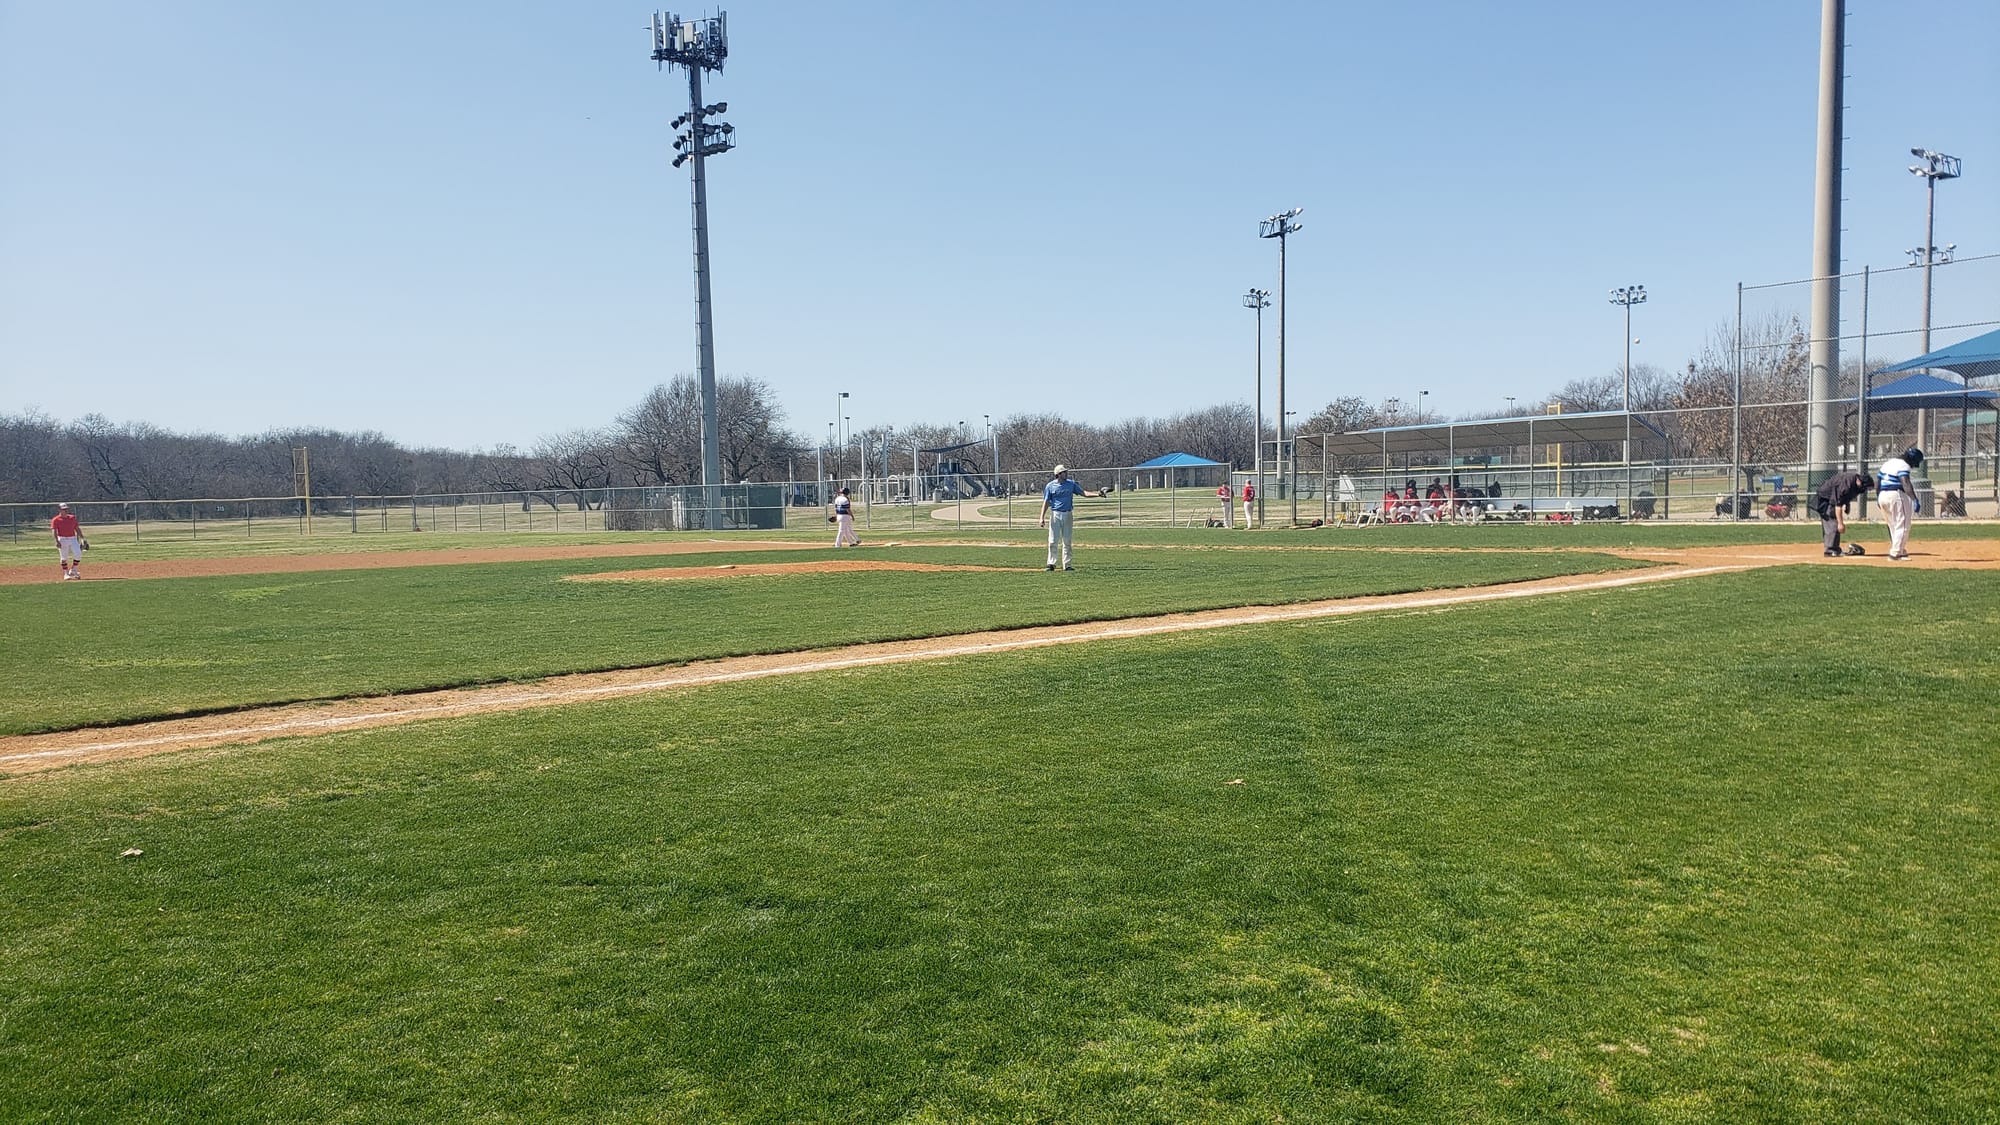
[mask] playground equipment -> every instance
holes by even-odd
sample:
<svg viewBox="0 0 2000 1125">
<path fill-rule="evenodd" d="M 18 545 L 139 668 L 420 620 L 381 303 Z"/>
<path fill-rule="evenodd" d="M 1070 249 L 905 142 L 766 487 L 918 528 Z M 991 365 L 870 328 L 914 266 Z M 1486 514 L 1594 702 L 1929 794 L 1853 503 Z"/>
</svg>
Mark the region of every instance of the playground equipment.
<svg viewBox="0 0 2000 1125">
<path fill-rule="evenodd" d="M 998 495 L 998 483 L 974 461 L 965 456 L 965 451 L 984 451 L 988 445 L 984 442 L 967 442 L 918 450 L 920 454 L 916 495 L 934 502 L 946 502 L 972 499 L 984 495 Z M 922 455 L 932 458 L 928 466 L 922 465 Z"/>
</svg>

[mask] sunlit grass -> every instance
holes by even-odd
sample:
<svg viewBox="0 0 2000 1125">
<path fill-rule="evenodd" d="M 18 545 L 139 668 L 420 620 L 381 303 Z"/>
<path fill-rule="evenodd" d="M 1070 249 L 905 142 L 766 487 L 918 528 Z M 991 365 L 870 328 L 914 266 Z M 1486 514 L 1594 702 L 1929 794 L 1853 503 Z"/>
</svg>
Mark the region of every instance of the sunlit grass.
<svg viewBox="0 0 2000 1125">
<path fill-rule="evenodd" d="M 572 575 L 647 567 L 696 567 L 837 557 L 830 551 L 573 560 L 0 587 L 0 733 L 16 733 L 286 701 L 396 692 L 759 653 L 1178 611 L 1473 585 L 1623 567 L 1621 560 L 1575 552 L 1525 554 L 1202 551 L 1105 547 L 1079 551 L 1076 573 L 1045 574 L 1041 547 L 869 549 L 866 557 L 1004 568 L 985 572 L 875 572 L 657 582 L 573 582 Z M 65 640 L 56 651 L 46 644 L 48 622 L 60 620 Z"/>
<path fill-rule="evenodd" d="M 1993 1121 L 1999 1100 L 2000 746 L 1994 739 L 2000 595 L 1984 574 L 1800 567 L 1563 598 L 992 655 L 79 769 L 0 784 L 0 1106 L 21 1119 L 551 1120 L 1004 1120 Z M 1879 686 L 1885 630 L 1894 635 L 1894 690 Z"/>
</svg>

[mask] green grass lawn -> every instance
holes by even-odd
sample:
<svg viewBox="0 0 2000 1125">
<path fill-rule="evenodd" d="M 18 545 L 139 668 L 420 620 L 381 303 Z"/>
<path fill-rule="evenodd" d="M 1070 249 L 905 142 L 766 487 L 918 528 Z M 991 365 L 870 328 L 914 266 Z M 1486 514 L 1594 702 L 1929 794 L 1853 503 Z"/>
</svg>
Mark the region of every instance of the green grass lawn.
<svg viewBox="0 0 2000 1125">
<path fill-rule="evenodd" d="M 2000 594 L 1987 574 L 1800 567 L 1576 596 L 954 659 L 76 769 L 0 783 L 0 1117 L 21 1120 L 1695 1121 L 2000 1121 L 2000 744 L 1995 740 Z"/>
<path fill-rule="evenodd" d="M 834 556 L 830 551 L 585 560 L 0 587 L 0 733 L 19 733 L 286 701 L 394 692 L 745 654 L 1184 610 L 1461 586 L 1622 567 L 1623 561 L 1584 553 L 1249 552 L 1103 548 L 1079 555 L 1077 573 L 1046 575 L 1039 548 L 870 549 L 867 557 L 1014 568 L 1003 572 L 886 572 L 654 582 L 568 582 L 568 575 L 645 567 L 803 561 Z M 58 621 L 62 642 L 52 646 L 50 629 Z"/>
<path fill-rule="evenodd" d="M 1438 547 L 1659 547 L 1819 541 L 1818 520 L 1753 521 L 1538 524 L 1493 523 L 1475 526 L 1392 526 L 1364 528 L 1279 529 L 1276 525 L 1254 531 L 1116 524 L 1119 508 L 1089 499 L 1078 509 L 1079 551 L 1103 544 L 1150 545 L 1255 545 L 1263 547 L 1414 545 Z M 668 533 L 662 532 L 453 532 L 348 534 L 338 531 L 275 538 L 130 536 L 124 528 L 97 530 L 86 564 L 196 558 L 392 552 L 445 549 L 651 544 L 666 547 L 685 542 L 831 542 L 831 531 L 817 522 L 784 530 Z M 1016 499 L 1014 524 L 971 522 L 960 525 L 924 517 L 911 521 L 907 508 L 877 510 L 877 518 L 861 531 L 872 543 L 964 540 L 1041 543 L 1036 508 Z M 0 540 L 0 566 L 45 566 L 54 573 L 54 548 L 45 528 L 37 527 Z M 1921 521 L 1912 533 L 1919 550 L 1924 539 L 1996 538 L 2000 524 Z M 1884 525 L 1856 520 L 1852 537 L 1862 542 L 1887 544 Z M 995 514 L 1005 509 L 990 501 Z"/>
</svg>

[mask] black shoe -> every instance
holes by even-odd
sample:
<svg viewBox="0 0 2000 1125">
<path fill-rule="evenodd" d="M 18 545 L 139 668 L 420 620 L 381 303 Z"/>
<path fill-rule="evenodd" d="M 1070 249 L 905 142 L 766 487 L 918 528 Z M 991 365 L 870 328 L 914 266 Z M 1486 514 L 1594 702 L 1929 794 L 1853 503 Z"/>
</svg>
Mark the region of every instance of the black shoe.
<svg viewBox="0 0 2000 1125">
<path fill-rule="evenodd" d="M 1842 557 L 1842 551 L 1835 549 L 1826 549 L 1823 553 L 1825 557 L 1834 558 Z"/>
<path fill-rule="evenodd" d="M 1053 564 L 1045 565 L 1045 571 L 1053 572 L 1056 568 Z"/>
<path fill-rule="evenodd" d="M 1073 566 L 1066 565 L 1062 569 L 1066 572 L 1074 570 Z"/>
</svg>

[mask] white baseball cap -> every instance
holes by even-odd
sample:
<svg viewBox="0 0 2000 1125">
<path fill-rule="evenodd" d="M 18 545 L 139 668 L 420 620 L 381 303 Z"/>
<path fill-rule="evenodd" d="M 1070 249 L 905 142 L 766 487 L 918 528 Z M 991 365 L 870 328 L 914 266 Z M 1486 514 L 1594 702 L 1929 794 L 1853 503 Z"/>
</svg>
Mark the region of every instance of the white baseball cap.
<svg viewBox="0 0 2000 1125">
<path fill-rule="evenodd" d="M 1060 476 L 1068 471 L 1068 467 L 1063 464 L 1057 464 L 1052 471 L 1052 475 Z"/>
<path fill-rule="evenodd" d="M 61 502 L 57 505 L 59 510 L 68 510 L 71 506 L 66 502 Z"/>
</svg>

